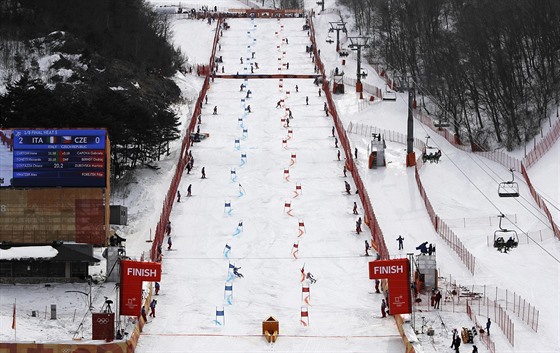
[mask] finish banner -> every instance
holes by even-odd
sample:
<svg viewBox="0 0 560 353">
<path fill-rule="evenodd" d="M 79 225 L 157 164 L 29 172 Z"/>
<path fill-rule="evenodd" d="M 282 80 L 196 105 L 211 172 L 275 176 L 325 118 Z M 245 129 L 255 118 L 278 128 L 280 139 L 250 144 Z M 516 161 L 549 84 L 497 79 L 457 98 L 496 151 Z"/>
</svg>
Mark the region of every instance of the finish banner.
<svg viewBox="0 0 560 353">
<path fill-rule="evenodd" d="M 378 260 L 369 262 L 369 279 L 388 279 L 388 302 L 390 315 L 399 314 L 411 313 L 412 309 L 411 307 L 410 278 L 410 266 L 408 258 L 400 258 L 402 259 L 382 260 Z"/>
<path fill-rule="evenodd" d="M 120 315 L 139 316 L 141 312 L 142 300 L 142 281 L 150 281 L 155 282 L 161 280 L 161 263 L 153 262 L 143 262 L 127 260 L 122 260 L 121 264 L 120 303 Z"/>
</svg>

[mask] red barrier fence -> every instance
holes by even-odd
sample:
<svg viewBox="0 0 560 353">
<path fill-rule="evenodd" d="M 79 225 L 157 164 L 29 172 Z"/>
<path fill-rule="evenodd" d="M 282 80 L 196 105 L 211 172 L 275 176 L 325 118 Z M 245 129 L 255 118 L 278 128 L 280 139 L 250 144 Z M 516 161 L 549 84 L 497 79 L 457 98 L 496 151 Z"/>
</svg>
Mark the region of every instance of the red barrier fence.
<svg viewBox="0 0 560 353">
<path fill-rule="evenodd" d="M 362 204 L 364 209 L 364 221 L 369 227 L 372 234 L 372 238 L 373 246 L 382 259 L 389 259 L 389 254 L 384 239 L 383 234 L 375 215 L 366 189 L 357 170 L 348 137 L 341 121 L 338 116 L 334 102 L 329 87 L 329 83 L 326 78 L 324 67 L 318 54 L 313 22 L 310 17 L 308 21 L 310 28 L 310 35 L 316 64 L 323 79 L 323 89 L 327 101 L 328 109 L 332 118 L 339 137 L 340 143 L 344 151 L 346 159 L 346 166 L 353 178 Z"/>
<path fill-rule="evenodd" d="M 521 164 L 521 172 L 530 191 L 535 201 L 544 212 L 552 227 L 552 229 L 556 237 L 560 240 L 560 230 L 558 226 L 554 221 L 552 215 L 543 199 L 537 192 L 533 186 L 530 180 L 526 170 L 523 164 Z"/>
<path fill-rule="evenodd" d="M 489 335 L 483 334 L 479 334 L 480 339 L 491 353 L 495 353 L 496 351 L 494 342 L 491 340 Z M 480 324 L 476 318 L 476 316 L 473 312 L 471 307 L 467 300 L 466 308 L 467 306 L 467 313 L 470 319 L 474 322 L 477 329 L 481 328 L 485 327 L 484 326 Z"/>
</svg>

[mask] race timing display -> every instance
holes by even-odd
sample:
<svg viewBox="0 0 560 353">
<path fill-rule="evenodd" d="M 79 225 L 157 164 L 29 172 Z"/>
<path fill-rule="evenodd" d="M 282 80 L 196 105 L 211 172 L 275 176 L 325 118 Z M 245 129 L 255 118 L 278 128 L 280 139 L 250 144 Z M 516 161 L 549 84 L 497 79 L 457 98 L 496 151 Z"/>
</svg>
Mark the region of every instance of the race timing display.
<svg viewBox="0 0 560 353">
<path fill-rule="evenodd" d="M 86 130 L 36 129 L 22 130 L 15 129 L 13 133 L 13 172 L 12 187 L 106 187 L 106 129 Z"/>
</svg>

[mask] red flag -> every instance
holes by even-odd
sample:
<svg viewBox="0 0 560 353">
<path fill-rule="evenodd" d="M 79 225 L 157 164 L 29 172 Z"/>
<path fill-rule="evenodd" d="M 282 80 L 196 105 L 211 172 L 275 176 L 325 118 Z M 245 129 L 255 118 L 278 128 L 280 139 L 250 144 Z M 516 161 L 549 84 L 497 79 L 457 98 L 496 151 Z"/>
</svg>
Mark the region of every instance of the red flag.
<svg viewBox="0 0 560 353">
<path fill-rule="evenodd" d="M 16 304 L 14 301 L 13 310 L 13 314 L 12 329 L 16 330 Z"/>
</svg>

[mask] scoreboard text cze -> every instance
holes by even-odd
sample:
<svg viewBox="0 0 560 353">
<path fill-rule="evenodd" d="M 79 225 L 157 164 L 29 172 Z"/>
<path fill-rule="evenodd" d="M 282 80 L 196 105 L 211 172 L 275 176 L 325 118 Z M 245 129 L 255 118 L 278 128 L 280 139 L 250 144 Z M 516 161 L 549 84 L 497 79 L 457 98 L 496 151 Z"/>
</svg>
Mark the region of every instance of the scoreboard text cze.
<svg viewBox="0 0 560 353">
<path fill-rule="evenodd" d="M 52 130 L 14 130 L 13 140 L 14 144 L 13 153 L 13 186 L 20 187 L 29 187 L 33 186 L 46 187 L 50 186 L 71 187 L 106 187 L 106 130 L 64 130 L 54 129 Z"/>
</svg>

